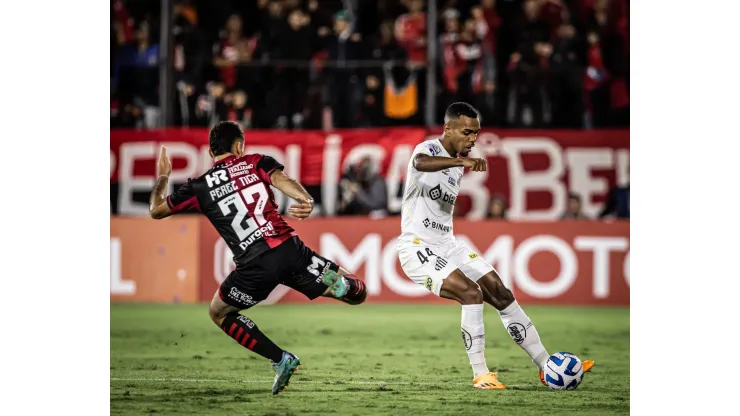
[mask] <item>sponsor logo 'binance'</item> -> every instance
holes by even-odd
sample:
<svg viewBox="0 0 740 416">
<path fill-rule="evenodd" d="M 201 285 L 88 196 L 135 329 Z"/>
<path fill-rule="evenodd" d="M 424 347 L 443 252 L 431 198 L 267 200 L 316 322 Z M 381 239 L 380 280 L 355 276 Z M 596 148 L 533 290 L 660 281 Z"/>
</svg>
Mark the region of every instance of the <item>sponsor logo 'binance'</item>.
<svg viewBox="0 0 740 416">
<path fill-rule="evenodd" d="M 434 221 L 430 221 L 427 217 L 422 221 L 423 225 L 427 228 L 430 228 L 444 232 L 449 232 L 451 231 L 451 227 Z"/>
</svg>

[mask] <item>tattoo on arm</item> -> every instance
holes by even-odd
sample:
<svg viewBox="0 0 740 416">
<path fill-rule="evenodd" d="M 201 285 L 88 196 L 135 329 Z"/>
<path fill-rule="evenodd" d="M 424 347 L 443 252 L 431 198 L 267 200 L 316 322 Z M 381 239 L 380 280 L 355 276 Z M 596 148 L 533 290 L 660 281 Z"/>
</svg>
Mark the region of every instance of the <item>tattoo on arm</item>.
<svg viewBox="0 0 740 416">
<path fill-rule="evenodd" d="M 158 178 L 150 197 L 150 212 L 163 203 L 166 199 L 166 193 L 168 186 L 168 176 L 163 175 Z"/>
</svg>

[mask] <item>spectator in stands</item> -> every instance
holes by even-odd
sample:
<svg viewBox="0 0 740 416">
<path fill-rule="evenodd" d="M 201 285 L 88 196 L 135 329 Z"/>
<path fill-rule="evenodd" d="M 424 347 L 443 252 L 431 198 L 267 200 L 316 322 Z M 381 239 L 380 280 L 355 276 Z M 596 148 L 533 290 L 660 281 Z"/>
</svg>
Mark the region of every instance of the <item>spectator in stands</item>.
<svg viewBox="0 0 740 416">
<path fill-rule="evenodd" d="M 173 0 L 173 32 L 174 38 L 175 124 L 196 126 L 204 120 L 195 116 L 197 103 L 218 102 L 240 91 L 254 112 L 251 123 L 260 128 L 293 126 L 315 128 L 322 124 L 337 127 L 422 124 L 426 95 L 426 24 L 439 25 L 437 76 L 437 105 L 443 109 L 452 101 L 467 100 L 479 107 L 484 125 L 569 128 L 629 126 L 629 3 L 625 0 L 454 0 L 439 2 L 441 22 L 429 22 L 424 11 L 425 0 L 409 0 L 348 2 L 341 0 L 271 0 L 208 2 L 191 0 Z M 158 119 L 158 29 L 143 27 L 142 22 L 158 23 L 158 2 L 113 0 L 111 10 L 111 110 L 114 126 L 154 127 Z M 225 86 L 220 98 L 209 97 L 205 84 L 217 81 Z M 390 60 L 404 64 L 391 67 L 390 78 L 382 63 Z M 306 63 L 304 67 L 285 65 L 285 60 Z M 213 55 L 204 57 L 214 39 Z"/>
<path fill-rule="evenodd" d="M 423 11 L 424 4 L 422 0 L 409 0 L 408 3 L 409 12 L 401 15 L 396 19 L 395 28 L 395 35 L 399 44 L 407 50 L 409 62 L 414 65 L 422 65 L 426 64 L 426 15 Z"/>
<path fill-rule="evenodd" d="M 174 39 L 174 78 L 177 89 L 176 101 L 175 124 L 181 126 L 196 126 L 197 124 L 192 116 L 196 99 L 195 93 L 202 84 L 203 66 L 205 59 L 205 50 L 203 38 L 197 26 L 197 12 L 192 0 L 178 0 L 175 4 L 173 9 L 174 19 L 173 29 Z"/>
<path fill-rule="evenodd" d="M 502 195 L 496 194 L 491 197 L 488 214 L 488 219 L 501 220 L 506 220 L 507 214 L 507 203 L 505 198 Z"/>
<path fill-rule="evenodd" d="M 630 189 L 629 178 L 628 181 L 625 185 L 618 185 L 611 189 L 608 194 L 603 208 L 599 215 L 599 218 L 613 217 L 620 219 L 630 219 Z"/>
<path fill-rule="evenodd" d="M 335 15 L 334 28 L 335 35 L 329 42 L 329 51 L 326 71 L 327 81 L 327 100 L 332 112 L 332 123 L 334 128 L 346 128 L 353 127 L 356 115 L 358 78 L 352 61 L 356 61 L 360 56 L 360 35 L 353 32 L 349 19 L 350 17 L 348 11 L 342 10 Z"/>
<path fill-rule="evenodd" d="M 332 32 L 333 20 L 332 14 L 328 9 L 321 7 L 318 0 L 308 0 L 308 12 L 310 21 L 315 32 L 314 37 L 315 48 L 318 50 L 326 50 L 328 46 L 328 42 L 331 37 Z"/>
<path fill-rule="evenodd" d="M 566 210 L 560 217 L 561 220 L 582 219 L 589 219 L 582 211 L 582 205 L 581 196 L 574 192 L 568 193 L 568 199 L 567 203 Z"/>
<path fill-rule="evenodd" d="M 148 23 L 144 21 L 136 25 L 133 41 L 121 48 L 117 62 L 117 68 L 115 72 L 115 77 L 118 81 L 118 87 L 120 102 L 127 114 L 135 118 L 137 127 L 153 128 L 157 126 L 160 118 L 158 89 L 159 77 L 158 67 L 159 61 L 159 45 L 150 43 L 151 36 Z"/>
<path fill-rule="evenodd" d="M 582 128 L 584 120 L 583 77 L 582 54 L 580 53 L 581 43 L 574 28 L 571 24 L 565 23 L 558 27 L 554 41 L 552 54 L 549 61 L 550 68 L 549 91 L 552 102 L 552 121 L 551 126 L 557 128 Z"/>
<path fill-rule="evenodd" d="M 374 218 L 386 216 L 388 207 L 387 192 L 387 187 L 385 181 L 376 171 L 370 158 L 365 158 L 350 168 L 347 173 L 340 181 L 340 200 L 338 206 L 338 212 L 342 215 L 356 215 L 360 214 L 369 215 Z"/>
<path fill-rule="evenodd" d="M 397 17 L 394 29 L 394 33 L 399 45 L 406 50 L 407 60 L 406 69 L 395 65 L 392 69 L 392 77 L 389 77 L 387 70 L 385 78 L 386 90 L 386 115 L 394 125 L 418 125 L 423 123 L 423 111 L 418 111 L 425 106 L 426 94 L 427 17 L 424 8 L 424 0 L 405 0 L 402 4 L 408 8 L 408 12 Z M 404 103 L 401 107 L 398 103 Z"/>
<path fill-rule="evenodd" d="M 271 51 L 278 51 L 280 40 L 287 29 L 287 22 L 284 16 L 286 16 L 282 2 L 278 0 L 270 0 L 267 7 L 267 16 L 263 23 L 262 32 L 261 30 L 263 44 L 267 57 L 272 57 Z"/>
<path fill-rule="evenodd" d="M 293 128 L 298 129 L 303 127 L 304 114 L 308 90 L 309 79 L 308 64 L 312 56 L 312 49 L 313 35 L 309 16 L 298 8 L 291 10 L 288 16 L 288 27 L 281 37 L 278 50 L 273 54 L 273 58 L 288 61 L 286 65 L 277 67 L 274 72 L 276 82 L 268 100 L 272 106 L 271 112 L 277 121 L 275 128 L 288 128 L 289 117 Z"/>
<path fill-rule="evenodd" d="M 213 52 L 213 65 L 219 69 L 220 81 L 228 88 L 236 87 L 238 84 L 242 85 L 248 82 L 248 74 L 243 71 L 239 66 L 241 64 L 249 63 L 252 57 L 252 53 L 256 46 L 256 40 L 252 39 L 247 39 L 242 33 L 242 18 L 237 14 L 232 14 L 227 20 L 220 41 L 214 45 Z"/>
<path fill-rule="evenodd" d="M 484 83 L 483 70 L 483 50 L 482 41 L 474 19 L 469 19 L 465 22 L 463 30 L 458 40 L 455 45 L 455 55 L 458 61 L 457 88 L 457 99 L 461 101 L 470 102 L 474 102 L 477 94 L 481 92 Z"/>
<path fill-rule="evenodd" d="M 605 68 L 600 42 L 599 35 L 595 32 L 589 32 L 587 36 L 588 47 L 587 58 L 587 67 L 585 71 L 584 83 L 587 94 L 588 112 L 588 121 L 589 127 L 606 127 L 611 124 L 610 120 L 611 116 L 609 82 L 609 74 Z"/>
<path fill-rule="evenodd" d="M 482 43 L 484 68 L 484 80 L 495 83 L 496 68 L 495 57 L 497 34 L 499 28 L 501 24 L 501 20 L 498 15 L 495 8 L 495 0 L 482 0 L 480 6 L 474 6 L 471 10 L 471 14 L 475 22 L 477 34 Z"/>
<path fill-rule="evenodd" d="M 548 42 L 551 33 L 546 23 L 539 18 L 539 7 L 536 0 L 525 0 L 523 4 L 525 19 L 517 31 L 517 45 L 516 52 L 511 55 L 508 68 L 511 86 L 509 91 L 508 118 L 510 123 L 518 127 L 543 127 L 546 118 L 545 111 L 547 98 L 545 88 L 546 77 L 549 58 L 552 53 L 552 46 Z"/>
<path fill-rule="evenodd" d="M 179 0 L 175 5 L 173 10 L 174 18 L 173 30 L 174 38 L 174 65 L 176 81 L 182 81 L 193 88 L 202 78 L 202 73 L 204 58 L 204 46 L 202 37 L 197 26 L 197 12 L 191 0 Z"/>
<path fill-rule="evenodd" d="M 460 71 L 460 66 L 458 61 L 458 57 L 455 51 L 455 47 L 460 37 L 460 23 L 459 18 L 460 14 L 457 9 L 450 8 L 445 10 L 442 14 L 444 21 L 444 29 L 439 36 L 438 47 L 441 66 L 441 76 L 442 92 L 439 97 L 439 101 L 438 108 L 443 109 L 452 103 L 458 101 L 457 96 L 458 87 L 457 82 L 457 78 Z"/>
<path fill-rule="evenodd" d="M 360 107 L 359 117 L 357 127 L 375 127 L 385 125 L 383 107 L 384 101 L 383 92 L 383 88 L 381 84 L 381 78 L 373 74 L 371 74 L 366 77 L 364 86 L 363 101 Z"/>
</svg>

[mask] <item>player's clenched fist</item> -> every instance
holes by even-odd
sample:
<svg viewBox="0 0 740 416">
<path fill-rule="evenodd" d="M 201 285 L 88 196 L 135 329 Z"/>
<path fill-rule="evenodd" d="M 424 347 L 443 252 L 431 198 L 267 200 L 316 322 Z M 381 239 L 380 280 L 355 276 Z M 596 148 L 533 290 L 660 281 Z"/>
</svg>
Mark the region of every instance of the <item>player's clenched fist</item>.
<svg viewBox="0 0 740 416">
<path fill-rule="evenodd" d="M 308 217 L 311 213 L 313 208 L 314 203 L 313 199 L 302 199 L 298 199 L 299 204 L 294 204 L 289 207 L 288 211 L 292 216 L 301 220 Z"/>
<path fill-rule="evenodd" d="M 485 159 L 479 158 L 464 158 L 463 161 L 463 166 L 477 172 L 480 171 L 486 171 L 487 167 L 487 163 Z"/>
</svg>

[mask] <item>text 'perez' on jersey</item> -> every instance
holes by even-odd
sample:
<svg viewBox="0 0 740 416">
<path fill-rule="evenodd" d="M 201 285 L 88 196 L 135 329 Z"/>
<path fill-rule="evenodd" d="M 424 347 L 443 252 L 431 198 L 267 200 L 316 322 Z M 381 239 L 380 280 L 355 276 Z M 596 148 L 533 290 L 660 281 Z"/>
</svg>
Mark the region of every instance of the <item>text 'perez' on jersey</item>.
<svg viewBox="0 0 740 416">
<path fill-rule="evenodd" d="M 444 148 L 438 139 L 423 142 L 415 147 L 408 167 L 402 209 L 402 233 L 399 241 L 410 243 L 415 238 L 419 238 L 428 244 L 436 245 L 445 243 L 453 240 L 453 221 L 454 204 L 459 192 L 461 179 L 464 172 L 464 167 L 454 167 L 434 172 L 423 172 L 416 170 L 413 164 L 414 157 L 418 154 L 441 157 L 452 157 Z"/>
<path fill-rule="evenodd" d="M 270 249 L 277 246 L 295 234 L 294 230 L 287 224 L 280 214 L 271 189 L 270 174 L 277 169 L 283 170 L 283 166 L 271 157 L 258 154 L 250 154 L 240 157 L 230 156 L 218 162 L 204 174 L 197 178 L 191 179 L 167 198 L 167 202 L 173 213 L 189 210 L 197 210 L 206 216 L 233 252 L 236 265 L 244 264 Z"/>
</svg>

